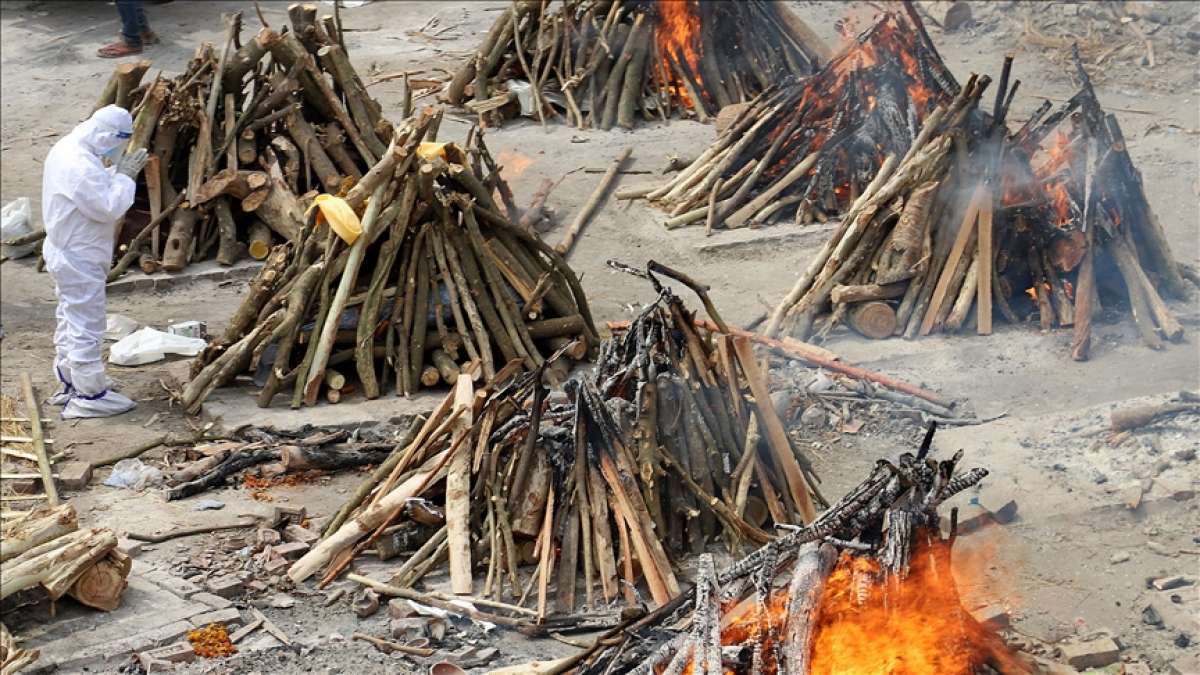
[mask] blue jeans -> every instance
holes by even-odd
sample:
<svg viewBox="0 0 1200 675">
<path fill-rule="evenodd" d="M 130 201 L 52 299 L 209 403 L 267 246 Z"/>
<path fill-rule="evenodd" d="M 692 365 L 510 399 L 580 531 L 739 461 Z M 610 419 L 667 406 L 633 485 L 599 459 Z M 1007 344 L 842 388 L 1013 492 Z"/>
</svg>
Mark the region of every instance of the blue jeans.
<svg viewBox="0 0 1200 675">
<path fill-rule="evenodd" d="M 142 0 L 115 0 L 116 6 L 122 22 L 122 36 L 126 44 L 132 47 L 142 47 L 142 34 L 148 32 L 149 28 L 142 4 Z"/>
</svg>

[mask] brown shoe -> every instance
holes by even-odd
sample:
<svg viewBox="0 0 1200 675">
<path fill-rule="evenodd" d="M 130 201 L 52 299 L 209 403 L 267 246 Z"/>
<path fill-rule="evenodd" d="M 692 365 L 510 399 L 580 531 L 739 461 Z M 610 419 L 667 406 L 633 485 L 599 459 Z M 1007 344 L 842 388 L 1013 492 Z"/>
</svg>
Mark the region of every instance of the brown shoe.
<svg viewBox="0 0 1200 675">
<path fill-rule="evenodd" d="M 159 44 L 160 40 L 159 36 L 153 31 L 146 31 L 141 34 L 141 41 L 144 46 Z"/>
<path fill-rule="evenodd" d="M 119 58 L 132 55 L 141 54 L 143 50 L 141 46 L 133 46 L 123 41 L 119 41 L 105 46 L 98 50 L 97 55 L 102 58 Z"/>
</svg>

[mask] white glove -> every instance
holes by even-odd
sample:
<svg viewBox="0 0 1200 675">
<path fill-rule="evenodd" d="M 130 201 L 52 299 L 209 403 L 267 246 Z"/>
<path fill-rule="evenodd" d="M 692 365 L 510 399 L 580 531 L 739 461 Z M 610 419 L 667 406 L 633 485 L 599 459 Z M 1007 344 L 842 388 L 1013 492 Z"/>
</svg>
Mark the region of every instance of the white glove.
<svg viewBox="0 0 1200 675">
<path fill-rule="evenodd" d="M 137 175 L 141 172 L 148 159 L 148 153 L 146 149 L 142 148 L 121 157 L 116 163 L 116 171 L 127 176 L 132 179 L 136 180 Z"/>
</svg>

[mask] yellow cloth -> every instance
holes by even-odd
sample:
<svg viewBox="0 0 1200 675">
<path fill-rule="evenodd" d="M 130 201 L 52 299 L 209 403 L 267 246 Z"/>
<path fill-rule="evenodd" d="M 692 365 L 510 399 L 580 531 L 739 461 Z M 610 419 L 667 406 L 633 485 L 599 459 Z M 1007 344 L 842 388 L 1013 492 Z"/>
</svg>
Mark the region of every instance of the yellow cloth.
<svg viewBox="0 0 1200 675">
<path fill-rule="evenodd" d="M 437 158 L 446 159 L 445 147 L 449 144 L 446 143 L 432 142 L 421 142 L 418 147 L 416 153 L 420 159 L 427 161 Z"/>
<path fill-rule="evenodd" d="M 314 198 L 313 208 L 319 208 L 317 220 L 318 227 L 322 222 L 327 222 L 332 230 L 345 241 L 348 245 L 352 245 L 363 232 L 362 226 L 358 216 L 346 201 L 341 198 L 327 194 L 321 194 Z"/>
</svg>

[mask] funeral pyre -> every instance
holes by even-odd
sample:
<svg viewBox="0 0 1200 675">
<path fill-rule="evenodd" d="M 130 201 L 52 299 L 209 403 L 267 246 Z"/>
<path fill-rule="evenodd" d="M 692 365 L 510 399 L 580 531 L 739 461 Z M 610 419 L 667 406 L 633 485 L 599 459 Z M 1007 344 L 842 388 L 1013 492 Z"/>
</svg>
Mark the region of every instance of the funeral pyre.
<svg viewBox="0 0 1200 675">
<path fill-rule="evenodd" d="M 268 406 L 279 392 L 290 387 L 292 407 L 314 404 L 324 390 L 326 400 L 336 403 L 344 393 L 357 390 L 368 398 L 378 397 L 390 380 L 402 395 L 441 383 L 454 384 L 462 373 L 489 381 L 510 361 L 530 370 L 540 367 L 555 350 L 579 360 L 599 341 L 578 279 L 555 250 L 511 221 L 512 207 L 496 204 L 492 191 L 510 195 L 481 136 L 473 133 L 465 147 L 435 141 L 441 113 L 426 112 L 402 125 L 377 163 L 340 198 L 322 194 L 301 222 L 296 240 L 275 247 L 221 336 L 193 361 L 192 378 L 181 395 L 186 408 L 194 414 L 214 388 L 230 383 L 243 372 L 258 373 L 259 406 Z M 550 368 L 560 380 L 569 368 L 569 359 L 561 359 Z"/>
<path fill-rule="evenodd" d="M 200 44 L 183 73 L 170 80 L 159 73 L 148 85 L 140 82 L 152 64 L 146 60 L 119 64 L 95 105 L 116 104 L 134 113 L 134 128 L 126 152 L 147 149 L 151 157 L 138 183 L 136 204 L 125 219 L 117 240 L 124 253 L 109 275 L 110 282 L 136 263 L 147 273 L 180 271 L 189 264 L 210 258 L 229 266 L 247 254 L 258 261 L 266 258 L 274 243 L 298 241 L 304 210 L 318 192 L 338 195 L 355 183 L 384 153 L 393 130 L 351 64 L 337 23 L 332 16 L 317 18 L 317 5 L 299 4 L 290 6 L 291 31 L 264 27 L 243 45 L 241 41 L 241 12 L 226 15 L 223 45 Z"/>
<path fill-rule="evenodd" d="M 493 119 L 506 114 L 504 109 L 532 107 L 532 114 L 542 121 L 561 112 L 577 127 L 632 128 L 636 118 L 665 120 L 678 113 L 707 121 L 728 105 L 749 100 L 783 78 L 808 76 L 829 56 L 827 47 L 800 18 L 778 3 L 755 0 L 728 3 L 711 0 L 564 0 L 559 3 L 523 0 L 502 12 L 475 52 L 461 64 L 444 90 L 446 100 Z M 516 103 L 521 96 L 529 96 L 529 102 Z"/>
<path fill-rule="evenodd" d="M 671 210 L 668 228 L 703 220 L 709 230 L 763 225 L 793 203 L 798 224 L 839 218 L 828 240 L 772 314 L 765 333 L 773 337 L 784 331 L 802 341 L 846 323 L 869 338 L 959 331 L 973 324 L 980 335 L 993 332 L 993 307 L 1008 323 L 1017 324 L 1032 310 L 1045 330 L 1060 325 L 1074 329 L 1072 356 L 1080 361 L 1088 357 L 1093 317 L 1103 304 L 1126 302 L 1143 340 L 1154 349 L 1181 338 L 1183 330 L 1162 297 L 1187 297 L 1188 284 L 1146 199 L 1115 115 L 1104 113 L 1082 65 L 1075 60 L 1079 91 L 1055 111 L 1048 100 L 1018 129 L 1011 132 L 1005 122 L 1020 80 L 1010 80 L 1011 58 L 1005 58 L 993 104 L 986 111 L 979 104 L 992 78 L 972 76 L 961 88 L 941 63 L 914 10 L 905 17 L 886 12 L 811 79 L 760 94 L 704 153 L 668 183 L 618 192 L 622 198 L 644 197 Z"/>
</svg>

